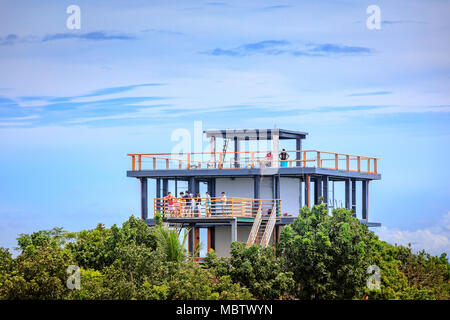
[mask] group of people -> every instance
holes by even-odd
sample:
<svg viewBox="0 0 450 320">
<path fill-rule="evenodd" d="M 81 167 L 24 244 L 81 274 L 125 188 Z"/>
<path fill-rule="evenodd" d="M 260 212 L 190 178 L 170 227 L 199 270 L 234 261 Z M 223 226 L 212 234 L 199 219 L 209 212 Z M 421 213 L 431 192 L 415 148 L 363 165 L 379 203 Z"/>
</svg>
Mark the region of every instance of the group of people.
<svg viewBox="0 0 450 320">
<path fill-rule="evenodd" d="M 217 201 L 222 207 L 222 214 L 227 214 L 227 197 L 225 192 L 221 192 L 221 198 L 212 200 L 209 192 L 206 192 L 205 197 L 201 197 L 200 193 L 193 194 L 186 190 L 186 192 L 180 192 L 178 197 L 173 196 L 170 191 L 163 199 L 162 207 L 164 215 L 168 214 L 172 216 L 181 217 L 181 216 L 200 217 L 204 213 L 205 216 L 209 216 L 217 211 Z"/>
</svg>

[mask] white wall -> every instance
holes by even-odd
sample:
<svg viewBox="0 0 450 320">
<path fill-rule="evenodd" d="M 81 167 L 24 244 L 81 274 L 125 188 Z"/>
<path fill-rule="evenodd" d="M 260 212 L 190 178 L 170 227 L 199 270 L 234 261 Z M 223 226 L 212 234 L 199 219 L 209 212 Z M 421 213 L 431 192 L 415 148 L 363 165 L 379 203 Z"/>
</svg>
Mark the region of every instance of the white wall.
<svg viewBox="0 0 450 320">
<path fill-rule="evenodd" d="M 231 226 L 216 226 L 215 229 L 215 250 L 216 254 L 220 257 L 230 257 L 231 235 Z M 237 226 L 237 241 L 247 243 L 249 235 L 251 230 L 251 226 Z M 272 245 L 273 241 L 274 232 L 273 232 L 270 241 Z"/>
<path fill-rule="evenodd" d="M 300 183 L 298 178 L 281 177 L 280 190 L 280 196 L 282 200 L 282 205 L 281 203 L 282 210 L 282 214 L 286 213 L 290 214 L 294 216 L 298 216 L 299 208 L 299 198 L 300 192 L 299 183 Z"/>
</svg>

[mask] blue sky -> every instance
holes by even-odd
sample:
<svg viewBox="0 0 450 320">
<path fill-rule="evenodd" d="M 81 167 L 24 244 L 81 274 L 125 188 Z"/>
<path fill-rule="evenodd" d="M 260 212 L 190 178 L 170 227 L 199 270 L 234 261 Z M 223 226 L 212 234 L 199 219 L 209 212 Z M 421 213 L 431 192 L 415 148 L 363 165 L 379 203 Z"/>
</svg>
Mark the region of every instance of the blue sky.
<svg viewBox="0 0 450 320">
<path fill-rule="evenodd" d="M 0 6 L 0 208 L 0 246 L 13 247 L 18 234 L 61 225 L 70 231 L 93 227 L 99 221 L 109 225 L 123 222 L 130 214 L 139 215 L 139 183 L 124 176 L 131 165 L 125 154 L 132 152 L 169 152 L 173 145 L 169 134 L 178 127 L 193 130 L 193 121 L 202 121 L 204 128 L 284 128 L 309 132 L 305 148 L 379 156 L 382 180 L 371 184 L 370 219 L 384 224 L 377 232 L 387 241 L 413 244 L 416 249 L 425 248 L 434 253 L 450 251 L 450 175 L 448 167 L 450 134 L 449 78 L 450 74 L 448 1 L 228 1 L 43 1 L 1 1 Z M 381 8 L 382 30 L 368 30 L 366 8 L 375 3 Z M 81 30 L 68 30 L 66 7 L 75 3 L 81 7 Z"/>
</svg>

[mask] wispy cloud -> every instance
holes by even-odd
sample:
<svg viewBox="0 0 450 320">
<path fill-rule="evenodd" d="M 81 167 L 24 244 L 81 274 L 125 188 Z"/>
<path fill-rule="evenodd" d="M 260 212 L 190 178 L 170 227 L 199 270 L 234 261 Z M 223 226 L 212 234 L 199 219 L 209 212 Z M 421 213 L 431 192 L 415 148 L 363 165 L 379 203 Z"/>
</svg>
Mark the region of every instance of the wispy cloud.
<svg viewBox="0 0 450 320">
<path fill-rule="evenodd" d="M 71 32 L 64 33 L 60 33 L 47 35 L 42 38 L 43 42 L 49 41 L 69 39 L 77 39 L 94 41 L 117 40 L 133 40 L 137 38 L 134 36 L 123 34 L 109 34 L 105 32 L 101 31 L 94 31 L 96 32 L 83 33 L 77 34 L 79 33 L 69 33 Z"/>
<path fill-rule="evenodd" d="M 292 8 L 294 6 L 290 5 L 275 5 L 271 6 L 268 6 L 261 9 L 263 11 L 271 11 L 275 10 L 284 9 Z"/>
<path fill-rule="evenodd" d="M 413 249 L 417 251 L 424 250 L 435 255 L 439 255 L 445 252 L 449 255 L 450 253 L 450 211 L 443 215 L 440 222 L 434 226 L 429 228 L 421 229 L 414 231 L 407 231 L 396 228 L 392 228 L 382 227 L 376 231 L 380 239 L 392 244 L 405 245 L 406 247 L 409 243 Z"/>
<path fill-rule="evenodd" d="M 354 93 L 347 95 L 350 96 L 367 96 L 384 95 L 389 95 L 393 93 L 390 91 L 375 91 L 373 92 L 366 92 Z"/>
<path fill-rule="evenodd" d="M 21 43 L 35 43 L 53 41 L 59 40 L 76 39 L 90 41 L 96 41 L 119 40 L 133 40 L 137 39 L 135 35 L 121 34 L 115 34 L 109 33 L 102 31 L 93 31 L 95 32 L 81 33 L 74 33 L 70 32 L 62 33 L 51 34 L 40 37 L 33 35 L 28 35 L 22 36 L 15 34 L 10 34 L 6 36 L 0 38 L 0 46 L 10 46 L 15 45 Z"/>
<path fill-rule="evenodd" d="M 366 47 L 335 44 L 330 43 L 320 44 L 316 44 L 310 43 L 300 47 L 286 40 L 266 40 L 254 43 L 244 44 L 234 48 L 225 49 L 221 48 L 216 48 L 212 50 L 200 52 L 201 53 L 216 56 L 222 56 L 241 57 L 256 54 L 274 55 L 287 54 L 295 56 L 320 57 L 346 55 L 360 55 L 373 53 L 372 49 Z"/>
<path fill-rule="evenodd" d="M 401 24 L 426 24 L 428 23 L 424 21 L 406 20 L 384 20 L 383 19 L 382 24 L 390 25 Z"/>
</svg>

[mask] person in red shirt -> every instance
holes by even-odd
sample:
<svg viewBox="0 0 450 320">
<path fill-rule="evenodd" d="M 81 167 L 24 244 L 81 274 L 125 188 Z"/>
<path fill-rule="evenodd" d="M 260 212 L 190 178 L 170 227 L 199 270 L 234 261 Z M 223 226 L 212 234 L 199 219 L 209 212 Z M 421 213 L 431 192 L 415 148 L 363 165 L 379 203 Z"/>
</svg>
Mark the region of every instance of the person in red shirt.
<svg viewBox="0 0 450 320">
<path fill-rule="evenodd" d="M 174 212 L 174 202 L 175 198 L 174 197 L 171 193 L 172 192 L 168 192 L 168 195 L 165 197 L 164 198 L 166 205 L 168 208 L 168 212 L 169 214 L 173 214 Z"/>
</svg>

